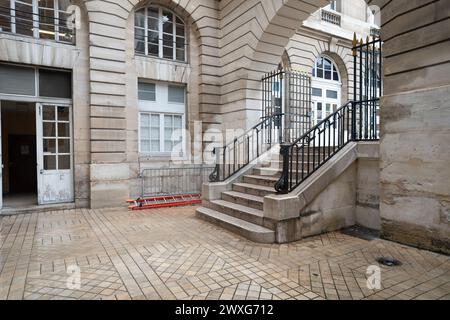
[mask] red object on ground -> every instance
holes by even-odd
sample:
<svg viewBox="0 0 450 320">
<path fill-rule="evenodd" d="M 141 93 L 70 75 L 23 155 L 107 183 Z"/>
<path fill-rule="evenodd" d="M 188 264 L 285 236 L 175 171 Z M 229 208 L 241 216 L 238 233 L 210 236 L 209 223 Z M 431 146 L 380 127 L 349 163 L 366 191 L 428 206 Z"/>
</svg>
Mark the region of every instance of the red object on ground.
<svg viewBox="0 0 450 320">
<path fill-rule="evenodd" d="M 186 194 L 184 195 L 160 196 L 144 198 L 139 198 L 135 200 L 128 200 L 129 206 L 127 207 L 131 210 L 142 210 L 159 208 L 168 207 L 183 206 L 188 205 L 197 204 L 201 203 L 201 194 Z"/>
</svg>

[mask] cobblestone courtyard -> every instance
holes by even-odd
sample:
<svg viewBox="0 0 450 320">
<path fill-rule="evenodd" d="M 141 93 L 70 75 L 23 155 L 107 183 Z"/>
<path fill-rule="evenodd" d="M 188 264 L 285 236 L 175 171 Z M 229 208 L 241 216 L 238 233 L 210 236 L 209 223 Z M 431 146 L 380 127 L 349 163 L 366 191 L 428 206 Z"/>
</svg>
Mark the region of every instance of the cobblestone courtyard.
<svg viewBox="0 0 450 320">
<path fill-rule="evenodd" d="M 77 210 L 0 217 L 0 299 L 390 299 L 450 299 L 450 257 L 424 251 L 377 239 L 370 241 L 336 232 L 310 238 L 287 245 L 264 245 L 256 244 L 195 218 L 194 207 L 129 212 L 125 209 Z M 368 266 L 376 264 L 376 257 L 392 256 L 404 263 L 397 267 L 381 267 L 382 290 L 368 290 L 366 283 L 366 271 Z M 81 272 L 81 287 L 73 289 L 67 288 L 67 269 L 76 264 Z"/>
</svg>

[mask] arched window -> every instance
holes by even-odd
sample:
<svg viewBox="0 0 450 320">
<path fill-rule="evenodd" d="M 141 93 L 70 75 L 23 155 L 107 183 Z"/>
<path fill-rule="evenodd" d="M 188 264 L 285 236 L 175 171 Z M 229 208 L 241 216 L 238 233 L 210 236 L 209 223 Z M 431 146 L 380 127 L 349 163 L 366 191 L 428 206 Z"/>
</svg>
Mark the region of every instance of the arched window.
<svg viewBox="0 0 450 320">
<path fill-rule="evenodd" d="M 135 12 L 135 52 L 141 54 L 167 59 L 181 61 L 186 61 L 186 29 L 184 21 L 171 11 L 159 6 L 148 6 Z"/>
<path fill-rule="evenodd" d="M 341 85 L 339 72 L 337 67 L 333 61 L 327 57 L 321 56 L 316 59 L 316 61 L 312 71 L 312 121 L 313 125 L 317 124 L 339 108 L 341 101 Z"/>
<path fill-rule="evenodd" d="M 338 69 L 334 63 L 329 59 L 325 57 L 319 57 L 316 61 L 314 67 L 312 71 L 312 76 L 315 77 L 327 80 L 340 81 Z"/>
</svg>

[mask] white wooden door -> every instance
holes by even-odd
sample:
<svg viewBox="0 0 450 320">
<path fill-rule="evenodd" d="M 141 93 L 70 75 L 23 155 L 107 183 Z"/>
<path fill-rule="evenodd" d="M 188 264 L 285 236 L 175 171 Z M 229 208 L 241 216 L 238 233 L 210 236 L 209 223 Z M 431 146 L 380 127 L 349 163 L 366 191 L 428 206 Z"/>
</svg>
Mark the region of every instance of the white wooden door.
<svg viewBox="0 0 450 320">
<path fill-rule="evenodd" d="M 70 105 L 37 104 L 36 120 L 37 146 L 38 204 L 43 204 L 74 202 L 73 168 L 72 125 L 72 114 Z"/>
</svg>

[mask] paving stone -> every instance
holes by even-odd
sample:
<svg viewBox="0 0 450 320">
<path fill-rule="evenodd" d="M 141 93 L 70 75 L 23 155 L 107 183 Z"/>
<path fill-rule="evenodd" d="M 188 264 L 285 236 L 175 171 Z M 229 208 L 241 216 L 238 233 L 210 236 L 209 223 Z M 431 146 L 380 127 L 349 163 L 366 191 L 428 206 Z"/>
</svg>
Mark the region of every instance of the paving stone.
<svg viewBox="0 0 450 320">
<path fill-rule="evenodd" d="M 4 227 L 0 233 L 0 299 L 99 299 L 103 300 L 178 299 L 194 300 L 215 299 L 231 300 L 312 299 L 435 299 L 450 300 L 450 257 L 408 247 L 380 239 L 366 240 L 335 232 L 309 238 L 287 245 L 257 244 L 194 217 L 195 206 L 136 212 L 129 212 L 123 209 L 75 210 L 60 212 L 35 213 L 24 216 L 0 217 L 0 222 Z M 401 267 L 390 268 L 381 266 L 381 290 L 367 289 L 367 267 L 377 265 L 375 258 L 384 255 L 396 257 L 404 263 Z M 73 283 L 74 269 L 79 271 L 80 287 L 69 285 Z"/>
</svg>

